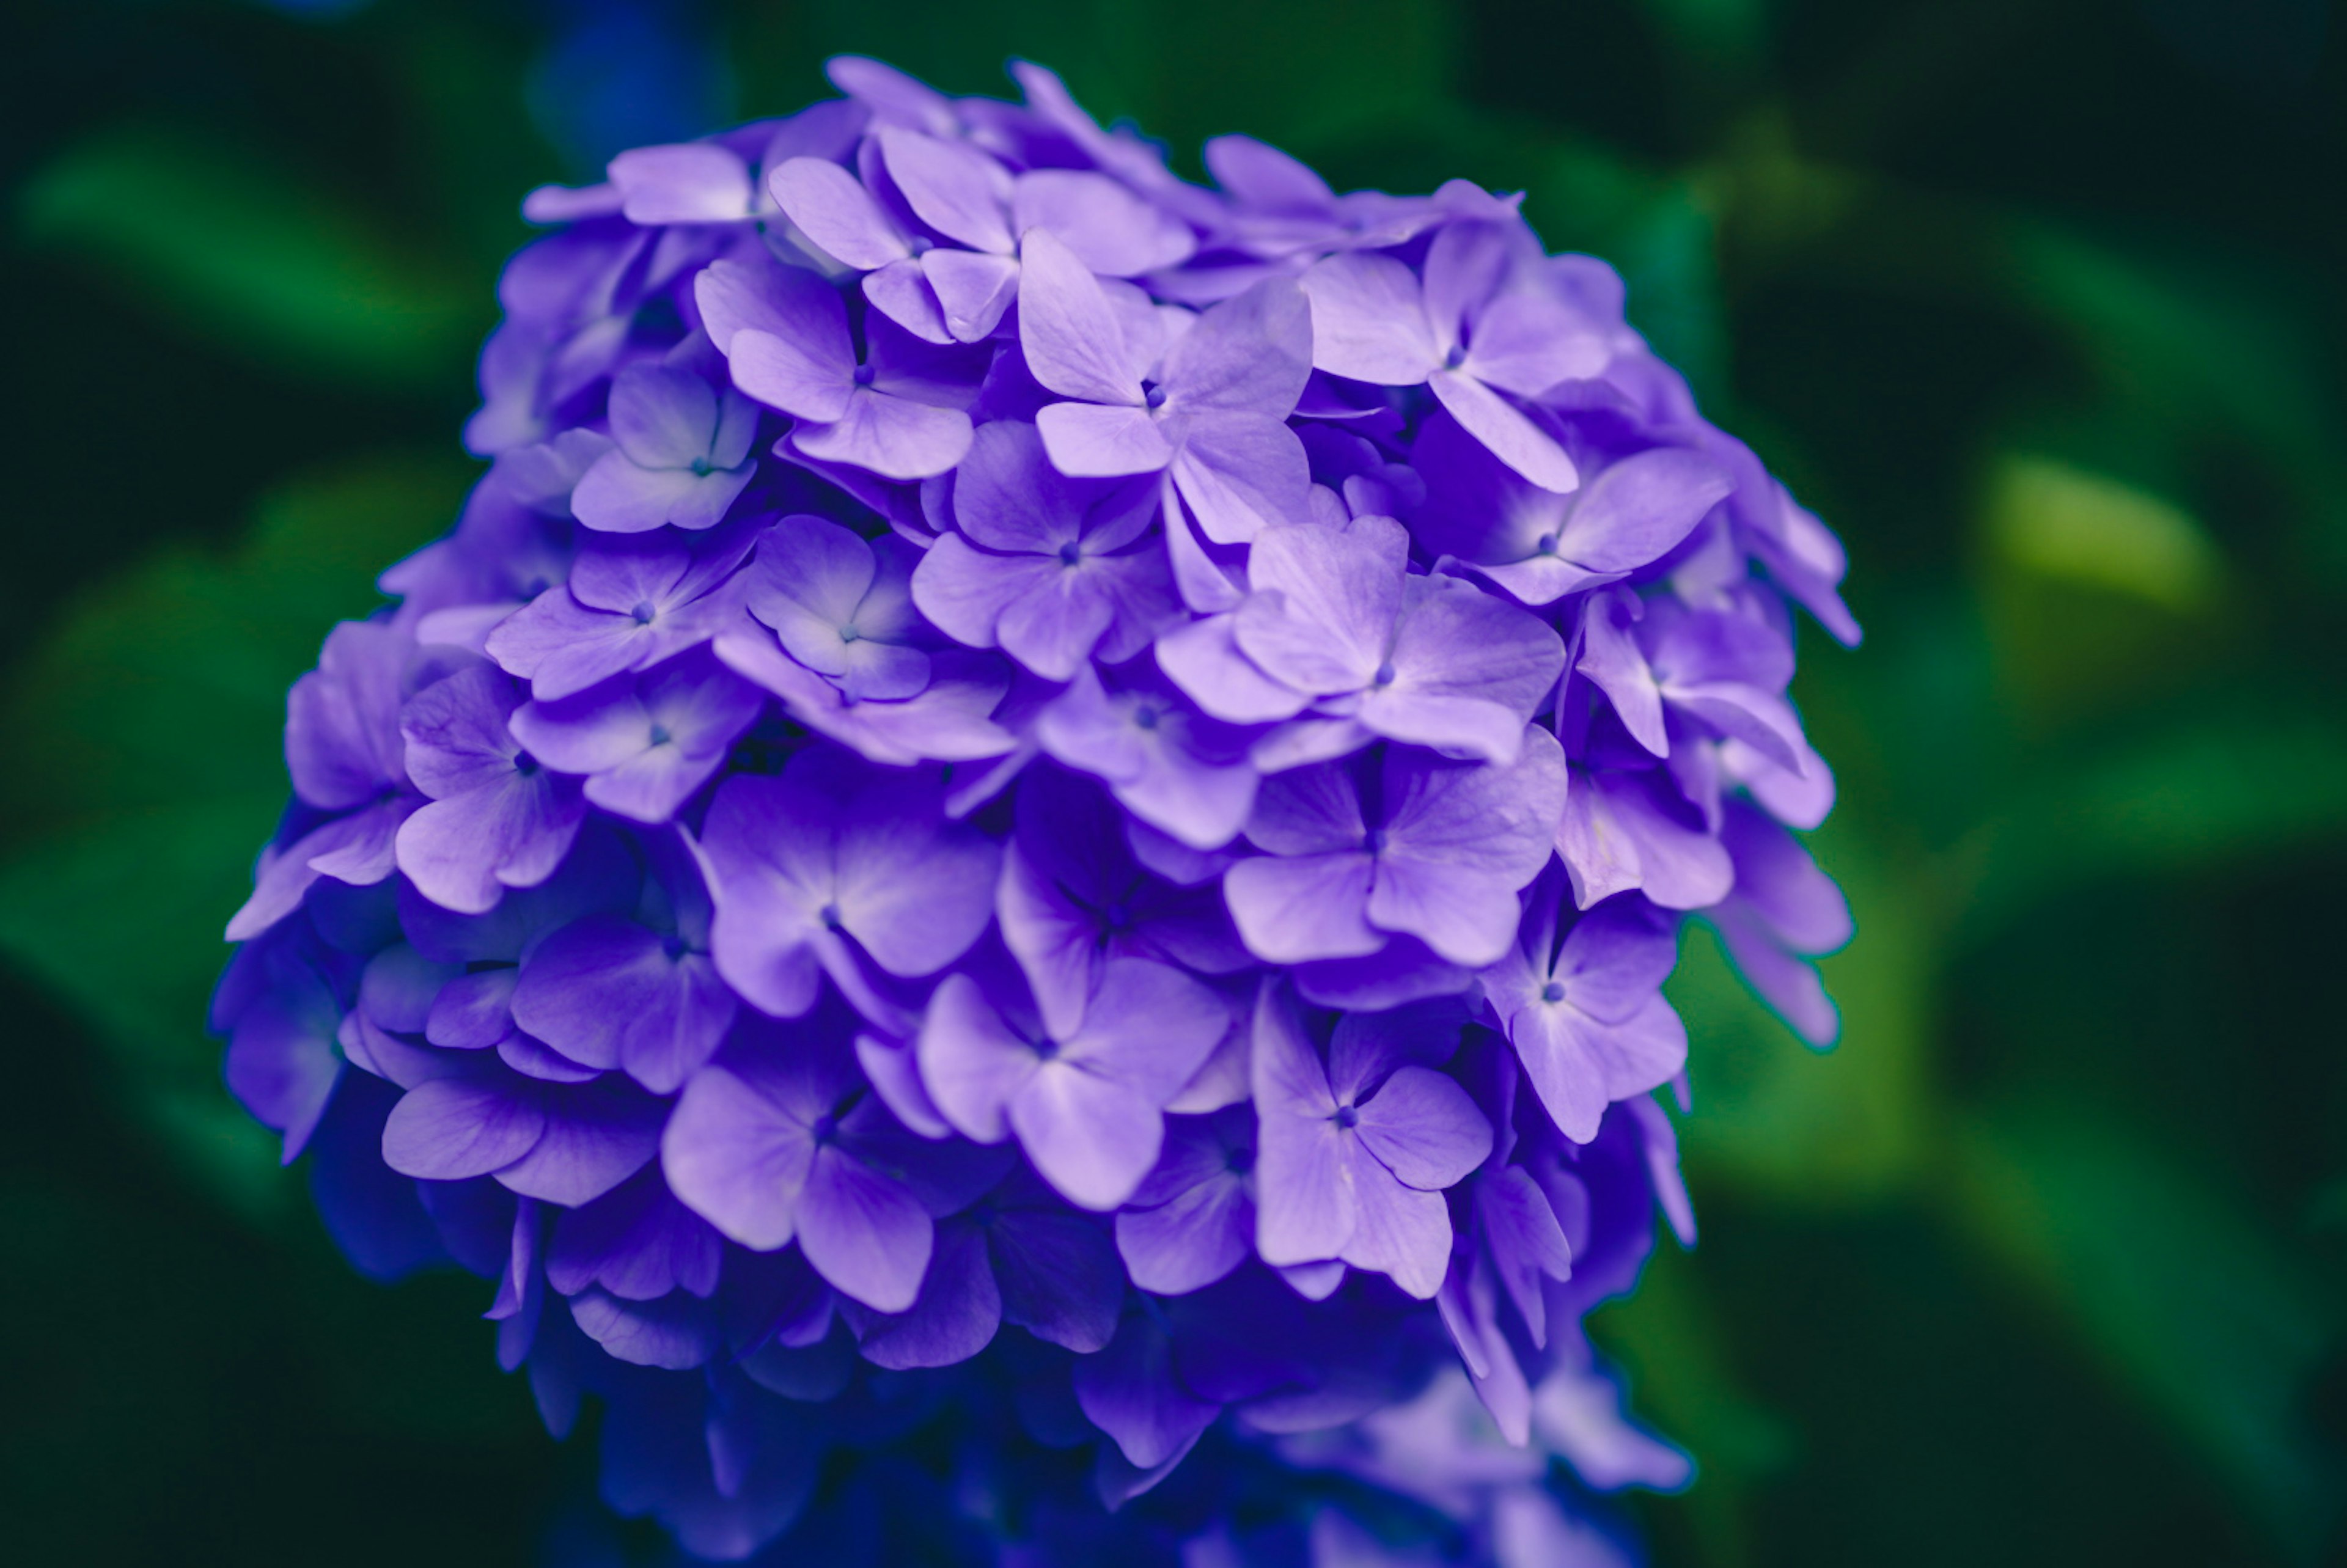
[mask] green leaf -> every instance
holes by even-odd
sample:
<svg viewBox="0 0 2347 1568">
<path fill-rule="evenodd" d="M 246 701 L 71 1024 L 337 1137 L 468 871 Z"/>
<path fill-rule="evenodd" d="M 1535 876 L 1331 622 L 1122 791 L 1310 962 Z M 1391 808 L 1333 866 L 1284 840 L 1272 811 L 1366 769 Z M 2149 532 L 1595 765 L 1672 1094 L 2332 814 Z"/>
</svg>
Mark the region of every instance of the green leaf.
<svg viewBox="0 0 2347 1568">
<path fill-rule="evenodd" d="M 488 323 L 489 298 L 464 271 L 415 250 L 334 191 L 258 155 L 187 129 L 130 127 L 104 132 L 67 149 L 32 176 L 20 192 L 17 215 L 23 237 L 108 273 L 183 328 L 235 352 L 304 373 L 374 384 L 432 386 L 452 384 Z"/>
<path fill-rule="evenodd" d="M 2342 1479 L 2336 1459 L 2321 1457 L 2299 1420 L 2309 1383 L 2339 1326 L 2340 1309 L 2304 1276 L 2289 1248 L 2267 1236 L 2257 1216 L 2209 1187 L 2168 1154 L 2081 1105 L 2022 1102 L 1970 1116 L 1957 1131 L 1952 1200 L 1972 1235 L 2074 1327 L 2082 1344 L 2212 1465 L 2280 1544 L 2309 1555 L 2326 1539 L 2341 1513 Z"/>
<path fill-rule="evenodd" d="M 287 797 L 281 743 L 284 695 L 336 619 L 363 616 L 381 600 L 372 583 L 380 568 L 442 529 L 462 496 L 466 470 L 451 461 L 396 456 L 368 459 L 290 485 L 263 504 L 250 540 L 230 558 L 173 548 L 92 595 L 17 671 L 0 712 L 29 765 L 6 784 L 14 838 L 0 866 L 0 956 L 47 987 L 88 1020 L 109 1047 L 128 1102 L 221 1197 L 249 1213 L 275 1202 L 276 1142 L 229 1099 L 218 1078 L 218 1048 L 202 1033 L 207 998 L 226 956 L 220 930 L 249 890 L 251 866 Z"/>
<path fill-rule="evenodd" d="M 1841 1042 L 1822 1056 L 1809 1050 L 1736 975 L 1709 928 L 1691 924 L 1666 993 L 1687 1022 L 1695 1108 L 1682 1124 L 1681 1146 L 1691 1171 L 1705 1181 L 1758 1194 L 1779 1203 L 1829 1205 L 1879 1199 L 1912 1181 L 1923 1169 L 1932 1128 L 1927 1061 L 1937 973 L 1927 913 L 1915 905 L 1909 878 L 1894 876 L 1838 821 L 1818 835 L 1812 847 L 1851 900 L 1859 935 L 1846 949 L 1820 965 L 1829 990 L 1844 1016 Z"/>
</svg>

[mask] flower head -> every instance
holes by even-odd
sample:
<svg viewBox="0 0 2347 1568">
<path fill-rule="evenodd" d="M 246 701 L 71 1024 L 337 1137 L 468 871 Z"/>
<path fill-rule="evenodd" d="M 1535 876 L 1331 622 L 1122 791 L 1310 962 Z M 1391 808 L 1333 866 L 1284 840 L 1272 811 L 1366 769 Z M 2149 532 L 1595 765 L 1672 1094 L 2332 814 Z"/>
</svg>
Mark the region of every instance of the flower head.
<svg viewBox="0 0 2347 1568">
<path fill-rule="evenodd" d="M 497 1281 L 487 1312 L 557 1431 L 589 1395 L 605 1404 L 604 1496 L 665 1522 L 689 1556 L 896 1550 L 1061 1561 L 1394 1562 L 1408 1518 L 1459 1562 L 1623 1562 L 1618 1534 L 1544 1481 L 1557 1458 L 1594 1488 L 1679 1483 L 1685 1459 L 1629 1422 L 1579 1327 L 1587 1307 L 1633 1283 L 1660 1214 L 1693 1240 L 1660 1087 L 1684 1072 L 1686 1032 L 1661 989 L 1691 911 L 1807 1039 L 1829 1040 L 1836 1020 L 1809 961 L 1849 938 L 1848 908 L 1794 835 L 1823 817 L 1833 786 L 1790 702 L 1792 603 L 1850 641 L 1838 546 L 1644 347 L 1602 262 L 1546 255 L 1509 200 L 1457 181 L 1427 199 L 1336 193 L 1285 154 L 1238 137 L 1208 147 L 1218 190 L 1179 181 L 1148 142 L 1098 128 L 1048 72 L 1020 66 L 1024 105 L 948 99 L 874 61 L 835 61 L 843 97 L 775 124 L 620 156 L 601 186 L 533 193 L 526 211 L 556 228 L 508 267 L 468 440 L 494 462 L 451 535 L 384 575 L 397 606 L 334 631 L 288 701 L 292 806 L 261 861 L 214 1008 L 231 1090 L 313 1168 L 323 1213 L 359 1266 L 385 1276 L 444 1257 Z M 1379 1531 L 1306 1493 L 1308 1470 L 1387 1494 Z M 1150 1491 L 1187 1465 L 1193 1502 L 1153 1513 Z M 873 1457 L 928 1443 L 927 1469 Z M 1078 1469 L 1034 1456 L 1091 1444 Z"/>
</svg>

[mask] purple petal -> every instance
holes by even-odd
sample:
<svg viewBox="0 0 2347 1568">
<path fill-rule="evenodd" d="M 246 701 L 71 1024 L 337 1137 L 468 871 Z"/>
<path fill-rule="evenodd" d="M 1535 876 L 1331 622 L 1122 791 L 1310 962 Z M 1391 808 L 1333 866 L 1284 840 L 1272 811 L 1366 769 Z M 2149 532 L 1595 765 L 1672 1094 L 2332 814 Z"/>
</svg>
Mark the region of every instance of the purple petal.
<svg viewBox="0 0 2347 1568">
<path fill-rule="evenodd" d="M 1019 261 L 1010 256 L 940 248 L 924 253 L 918 265 L 939 307 L 942 320 L 953 340 L 974 343 L 992 334 L 1018 292 L 1020 272 Z"/>
<path fill-rule="evenodd" d="M 1013 225 L 1021 234 L 1037 228 L 1051 230 L 1092 272 L 1108 277 L 1131 277 L 1180 264 L 1196 249 L 1187 226 L 1107 177 L 1086 170 L 1040 168 L 1019 176 L 1013 185 Z"/>
<path fill-rule="evenodd" d="M 571 1298 L 570 1311 L 580 1330 L 615 1359 L 632 1365 L 680 1371 L 703 1366 L 717 1348 L 717 1320 L 705 1303 L 682 1294 L 653 1303 L 624 1300 L 598 1287 L 589 1287 Z"/>
<path fill-rule="evenodd" d="M 720 1272 L 721 1241 L 712 1228 L 677 1202 L 654 1173 L 648 1173 L 584 1207 L 562 1213 L 546 1264 L 548 1283 L 559 1293 L 569 1296 L 595 1285 L 627 1301 L 654 1301 L 679 1288 L 703 1298 L 714 1294 Z"/>
<path fill-rule="evenodd" d="M 1462 372 L 1436 369 L 1429 378 L 1441 405 L 1495 456 L 1525 478 L 1543 489 L 1563 493 L 1575 489 L 1580 482 L 1577 467 L 1557 441 L 1502 395 Z"/>
<path fill-rule="evenodd" d="M 810 1264 L 835 1288 L 879 1311 L 902 1312 L 914 1303 L 933 1247 L 931 1219 L 907 1188 L 834 1148 L 816 1151 L 798 1203 L 797 1239 Z"/>
<path fill-rule="evenodd" d="M 1000 1143 L 1010 1133 L 1004 1115 L 1010 1102 L 1040 1068 L 1040 1059 L 1032 1045 L 1011 1030 L 969 975 L 948 974 L 935 991 L 923 1020 L 916 1049 L 925 1088 L 943 1116 L 967 1136 L 982 1143 Z"/>
<path fill-rule="evenodd" d="M 1336 1105 L 1320 1064 L 1290 1003 L 1267 985 L 1258 999 L 1254 1027 L 1253 1081 L 1258 1124 L 1256 1245 L 1265 1261 L 1276 1266 L 1315 1262 L 1339 1255 L 1352 1235 L 1357 1220 L 1356 1194 L 1344 1154 L 1350 1137 L 1336 1124 Z"/>
<path fill-rule="evenodd" d="M 918 218 L 938 232 L 976 250 L 1009 253 L 1015 242 L 1009 224 L 1010 175 L 996 159 L 967 142 L 947 140 L 886 125 L 876 134 L 889 174 Z"/>
<path fill-rule="evenodd" d="M 705 956 L 689 952 L 671 955 L 661 936 L 634 923 L 605 915 L 568 926 L 536 947 L 523 966 L 512 1004 L 517 1023 L 574 1060 L 599 1068 L 622 1067 L 655 1093 L 672 1092 L 712 1055 L 736 1014 L 737 1003 Z"/>
<path fill-rule="evenodd" d="M 526 1154 L 495 1172 L 500 1184 L 523 1195 L 575 1207 L 603 1194 L 645 1165 L 658 1153 L 664 1106 L 629 1087 L 600 1083 L 545 1091 L 545 1133 Z"/>
<path fill-rule="evenodd" d="M 671 1188 L 679 1198 L 730 1238 L 755 1250 L 773 1251 L 793 1239 L 801 1195 L 816 1150 L 809 1125 L 781 1095 L 788 1087 L 769 1071 L 743 1075 L 721 1062 L 704 1067 L 688 1081 L 661 1138 L 662 1168 Z"/>
<path fill-rule="evenodd" d="M 1278 525 L 1303 521 L 1308 516 L 1309 463 L 1299 438 L 1278 418 L 1249 413 L 1210 411 L 1191 415 L 1170 471 L 1204 535 L 1218 544 L 1243 543 Z"/>
<path fill-rule="evenodd" d="M 812 271 L 784 264 L 762 253 L 754 258 L 726 258 L 712 263 L 694 280 L 694 297 L 703 326 L 716 350 L 731 358 L 736 335 L 752 330 L 786 344 L 796 344 L 816 383 L 846 384 L 856 365 L 843 305 L 833 287 Z"/>
<path fill-rule="evenodd" d="M 1115 1246 L 1097 1223 L 1071 1214 L 1034 1206 L 1004 1211 L 987 1233 L 1005 1319 L 1048 1341 L 1085 1356 L 1103 1348 L 1114 1336 L 1126 1283 Z"/>
<path fill-rule="evenodd" d="M 257 1119 L 284 1134 L 282 1160 L 289 1163 L 301 1153 L 326 1111 L 342 1070 L 335 1053 L 332 999 L 320 993 L 307 1008 L 280 994 L 266 994 L 238 1018 L 223 1064 L 228 1087 Z"/>
<path fill-rule="evenodd" d="M 430 1080 L 407 1091 L 392 1112 L 384 1132 L 384 1159 L 393 1169 L 410 1176 L 449 1182 L 488 1173 L 528 1154 L 547 1131 L 548 1119 L 538 1093 L 494 1079 L 451 1077 Z"/>
<path fill-rule="evenodd" d="M 766 174 L 768 190 L 787 218 L 823 251 L 849 268 L 870 272 L 912 254 L 906 236 L 858 179 L 836 163 L 818 158 L 796 158 L 776 166 Z"/>
<path fill-rule="evenodd" d="M 1293 282 L 1280 279 L 1263 282 L 1206 312 L 1166 354 L 1163 379 L 1170 407 L 1184 413 L 1212 410 L 1284 421 L 1296 408 L 1312 370 L 1313 327 L 1310 305 Z"/>
<path fill-rule="evenodd" d="M 1043 230 L 1024 238 L 1019 301 L 1021 344 L 1030 370 L 1047 389 L 1081 401 L 1138 407 L 1143 403 L 1137 368 L 1131 364 L 1122 329 L 1096 278 L 1067 247 Z"/>
<path fill-rule="evenodd" d="M 1242 605 L 1232 624 L 1237 647 L 1264 672 L 1292 688 L 1313 692 L 1344 692 L 1368 686 L 1382 664 L 1402 605 L 1409 544 L 1408 532 L 1389 518 L 1364 518 L 1341 529 L 1309 524 L 1269 529 L 1257 538 L 1249 557 L 1249 579 L 1259 592 Z"/>
<path fill-rule="evenodd" d="M 1182 1453 L 1219 1414 L 1220 1405 L 1197 1399 L 1180 1383 L 1174 1368 L 1172 1345 L 1150 1315 L 1135 1312 L 1125 1317 L 1108 1348 L 1078 1362 L 1074 1377 L 1076 1398 L 1086 1417 L 1112 1437 L 1127 1461 L 1145 1471 Z"/>
<path fill-rule="evenodd" d="M 1417 592 L 1387 658 L 1392 676 L 1365 695 L 1358 715 L 1363 724 L 1391 738 L 1455 753 L 1467 752 L 1494 763 L 1512 763 L 1532 712 L 1553 688 L 1564 664 L 1564 647 L 1553 629 L 1457 579 L 1440 578 Z"/>
<path fill-rule="evenodd" d="M 1061 473 L 1072 477 L 1118 477 L 1155 473 L 1174 460 L 1174 451 L 1155 417 L 1145 408 L 1100 404 L 1054 403 L 1038 412 L 1037 425 L 1051 461 Z"/>
<path fill-rule="evenodd" d="M 1153 1208 L 1125 1208 L 1116 1215 L 1117 1246 L 1136 1286 L 1159 1295 L 1179 1295 L 1204 1288 L 1230 1274 L 1249 1254 L 1255 1227 L 1254 1205 L 1240 1177 L 1229 1173 L 1196 1184 Z"/>
<path fill-rule="evenodd" d="M 1677 447 L 1660 447 L 1622 459 L 1600 470 L 1579 492 L 1556 542 L 1556 553 L 1597 572 L 1630 571 L 1659 559 L 1678 545 L 1710 509 L 1732 491 L 1732 479 L 1719 466 L 1698 453 Z"/>
<path fill-rule="evenodd" d="M 506 887 L 531 887 L 552 875 L 578 835 L 586 809 L 574 783 L 542 772 L 532 778 L 512 773 L 505 782 L 427 804 L 403 823 L 396 839 L 399 866 L 427 897 L 451 910 L 477 915 L 494 907 Z"/>
<path fill-rule="evenodd" d="M 1046 1061 L 1014 1092 L 1008 1104 L 1008 1120 L 1035 1167 L 1060 1192 L 1080 1206 L 1104 1213 L 1122 1204 L 1156 1161 L 1162 1144 L 1163 1121 L 1156 1105 L 1138 1088 L 1087 1071 L 1085 1066 L 1064 1057 Z"/>
<path fill-rule="evenodd" d="M 856 387 L 836 413 L 805 416 L 831 422 L 805 425 L 793 434 L 793 445 L 812 458 L 856 466 L 897 480 L 919 479 L 953 469 L 968 451 L 973 429 L 969 415 L 958 409 L 935 406 L 888 395 L 871 387 Z"/>
<path fill-rule="evenodd" d="M 1355 1195 L 1356 1224 L 1339 1256 L 1352 1266 L 1388 1275 L 1403 1291 L 1421 1300 L 1431 1299 L 1439 1290 L 1448 1267 L 1453 1235 L 1447 1205 L 1441 1192 L 1415 1190 L 1398 1182 L 1358 1143 L 1349 1140 L 1347 1164 Z"/>
<path fill-rule="evenodd" d="M 935 1251 L 915 1304 L 904 1314 L 881 1319 L 866 1331 L 860 1347 L 866 1360 L 894 1369 L 951 1366 L 975 1356 L 993 1339 L 1003 1316 L 1001 1297 L 989 1259 L 987 1240 L 976 1227 L 963 1223 L 939 1228 Z"/>
<path fill-rule="evenodd" d="M 1368 855 L 1357 851 L 1288 857 L 1261 855 L 1238 861 L 1225 876 L 1224 889 L 1233 918 L 1248 949 L 1266 963 L 1286 964 L 1368 955 L 1386 945 L 1387 933 L 1369 925 L 1368 917 L 1378 865 Z"/>
<path fill-rule="evenodd" d="M 1371 1098 L 1358 1106 L 1357 1134 L 1365 1147 L 1405 1186 L 1437 1192 L 1453 1185 L 1483 1163 L 1492 1149 L 1491 1128 L 1465 1090 L 1449 1077 L 1422 1067 L 1406 1065 L 1396 1069 Z"/>
<path fill-rule="evenodd" d="M 1633 738 L 1655 756 L 1666 755 L 1670 745 L 1665 728 L 1662 694 L 1631 628 L 1643 611 L 1640 602 L 1629 589 L 1616 587 L 1591 596 L 1583 612 L 1581 652 L 1575 665 L 1576 671 L 1586 676 L 1604 692 Z"/>
<path fill-rule="evenodd" d="M 1419 281 L 1403 263 L 1388 257 L 1348 251 L 1319 262 L 1303 276 L 1299 284 L 1311 303 L 1314 366 L 1338 375 L 1383 384 L 1408 385 L 1424 382 L 1440 362 L 1426 318 Z"/>
<path fill-rule="evenodd" d="M 284 753 L 296 794 L 308 804 L 330 811 L 369 804 L 387 784 L 405 784 L 404 743 L 398 727 L 402 680 L 415 646 L 412 637 L 389 626 L 344 621 L 329 632 L 317 668 L 296 682 L 288 700 Z"/>
<path fill-rule="evenodd" d="M 1296 690 L 1266 672 L 1240 651 L 1236 639 L 1236 614 L 1225 613 L 1184 622 L 1156 641 L 1155 656 L 1160 668 L 1211 716 L 1235 723 L 1258 723 L 1289 719 L 1307 705 L 1313 693 Z"/>
<path fill-rule="evenodd" d="M 646 225 L 739 221 L 751 216 L 752 187 L 748 170 L 739 156 L 717 142 L 697 142 L 631 149 L 618 155 L 608 166 L 608 176 L 622 198 L 622 210 L 630 222 Z"/>
</svg>

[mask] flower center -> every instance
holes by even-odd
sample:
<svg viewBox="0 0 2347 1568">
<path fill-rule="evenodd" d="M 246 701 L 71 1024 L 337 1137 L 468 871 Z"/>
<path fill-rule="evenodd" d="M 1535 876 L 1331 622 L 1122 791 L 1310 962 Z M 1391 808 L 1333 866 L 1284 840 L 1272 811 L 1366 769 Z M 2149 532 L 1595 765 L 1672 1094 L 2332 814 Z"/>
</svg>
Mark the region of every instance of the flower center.
<svg viewBox="0 0 2347 1568">
<path fill-rule="evenodd" d="M 1082 556 L 1080 545 L 1073 541 L 1061 544 L 1059 549 L 1058 556 L 1063 567 L 1073 568 L 1081 563 Z"/>
<path fill-rule="evenodd" d="M 1153 706 L 1143 704 L 1135 708 L 1133 712 L 1133 721 L 1139 727 L 1144 730 L 1153 731 L 1158 725 L 1161 715 Z"/>
<path fill-rule="evenodd" d="M 670 731 L 663 725 L 655 723 L 651 726 L 649 736 L 650 746 L 656 747 L 671 743 L 672 737 Z"/>
<path fill-rule="evenodd" d="M 640 625 L 648 624 L 655 618 L 656 612 L 655 608 L 648 601 L 640 601 L 630 611 L 631 618 Z"/>
<path fill-rule="evenodd" d="M 1394 665 L 1389 661 L 1381 662 L 1374 672 L 1373 682 L 1376 686 L 1382 687 L 1390 685 L 1396 678 L 1396 671 Z"/>
<path fill-rule="evenodd" d="M 1364 851 L 1372 856 L 1380 856 L 1387 845 L 1387 835 L 1384 828 L 1371 828 L 1365 833 L 1362 844 Z"/>
<path fill-rule="evenodd" d="M 838 1128 L 838 1118 L 834 1114 L 827 1112 L 819 1117 L 812 1127 L 813 1141 L 819 1145 L 828 1144 L 836 1138 Z"/>
<path fill-rule="evenodd" d="M 867 364 L 856 367 L 853 374 L 853 383 L 858 386 L 870 386 L 875 379 L 875 369 Z"/>
<path fill-rule="evenodd" d="M 525 778 L 534 777 L 540 770 L 541 764 L 527 752 L 518 752 L 513 760 L 513 765 L 517 774 Z"/>
<path fill-rule="evenodd" d="M 694 457 L 690 465 L 691 470 L 696 477 L 705 477 L 713 471 L 713 465 L 708 457 Z"/>
<path fill-rule="evenodd" d="M 1255 1162 L 1255 1154 L 1253 1150 L 1242 1147 L 1231 1150 L 1226 1157 L 1226 1168 L 1235 1174 L 1245 1175 L 1250 1172 Z"/>
<path fill-rule="evenodd" d="M 1540 536 L 1536 548 L 1536 553 L 1545 556 L 1552 556 L 1556 553 L 1558 536 L 1553 532 Z"/>
<path fill-rule="evenodd" d="M 1333 1119 L 1340 1129 L 1350 1129 L 1357 1125 L 1359 1119 L 1358 1110 L 1353 1106 L 1348 1104 L 1338 1107 Z"/>
<path fill-rule="evenodd" d="M 1544 1002 L 1554 1003 L 1562 1001 L 1565 995 L 1565 988 L 1562 982 L 1552 979 L 1542 989 L 1541 997 Z"/>
<path fill-rule="evenodd" d="M 1144 394 L 1145 405 L 1150 409 L 1154 410 L 1163 407 L 1167 399 L 1166 390 L 1162 386 L 1150 386 Z"/>
<path fill-rule="evenodd" d="M 860 640 L 862 634 L 857 627 L 852 623 L 839 628 L 839 635 L 843 643 L 854 643 Z"/>
<path fill-rule="evenodd" d="M 835 903 L 827 903 L 819 910 L 819 919 L 826 929 L 836 931 L 843 928 L 842 915 Z"/>
<path fill-rule="evenodd" d="M 1454 344 L 1445 358 L 1444 368 L 1450 370 L 1458 370 L 1462 364 L 1467 354 L 1463 344 Z"/>
</svg>

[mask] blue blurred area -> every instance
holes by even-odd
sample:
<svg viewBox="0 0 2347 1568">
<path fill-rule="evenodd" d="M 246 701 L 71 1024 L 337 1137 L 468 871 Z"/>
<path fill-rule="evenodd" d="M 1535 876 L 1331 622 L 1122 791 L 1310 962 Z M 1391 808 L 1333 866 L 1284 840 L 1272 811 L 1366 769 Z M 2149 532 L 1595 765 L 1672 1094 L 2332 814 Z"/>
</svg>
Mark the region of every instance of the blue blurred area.
<svg viewBox="0 0 2347 1568">
<path fill-rule="evenodd" d="M 712 18 L 694 0 L 540 0 L 542 42 L 530 64 L 524 92 L 533 123 L 577 177 L 595 178 L 610 156 L 629 147 L 688 139 L 721 127 L 727 119 L 732 80 L 718 52 Z"/>
</svg>

